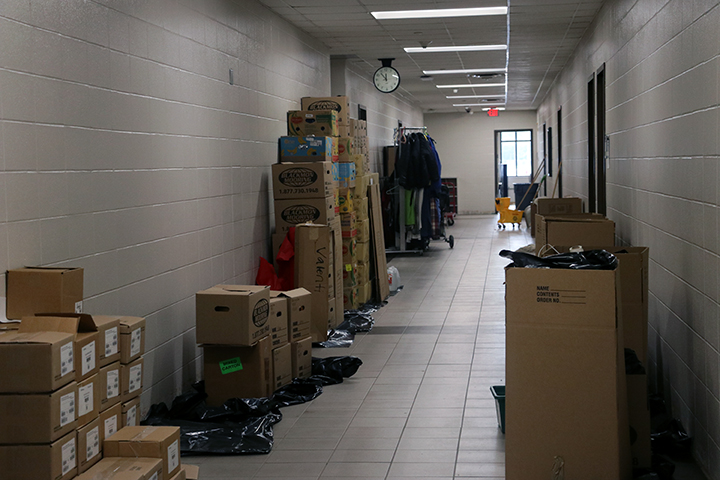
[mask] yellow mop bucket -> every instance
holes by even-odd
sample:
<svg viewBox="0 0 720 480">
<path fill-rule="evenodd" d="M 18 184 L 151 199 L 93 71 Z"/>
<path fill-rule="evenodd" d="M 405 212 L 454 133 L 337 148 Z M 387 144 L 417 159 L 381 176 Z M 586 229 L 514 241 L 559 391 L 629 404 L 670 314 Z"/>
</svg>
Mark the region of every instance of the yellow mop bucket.
<svg viewBox="0 0 720 480">
<path fill-rule="evenodd" d="M 508 197 L 499 197 L 495 199 L 496 204 L 496 208 L 499 214 L 498 224 L 498 228 L 505 228 L 505 224 L 509 223 L 513 224 L 513 229 L 515 224 L 520 225 L 523 215 L 523 211 L 514 210 L 509 208 L 511 199 Z"/>
</svg>

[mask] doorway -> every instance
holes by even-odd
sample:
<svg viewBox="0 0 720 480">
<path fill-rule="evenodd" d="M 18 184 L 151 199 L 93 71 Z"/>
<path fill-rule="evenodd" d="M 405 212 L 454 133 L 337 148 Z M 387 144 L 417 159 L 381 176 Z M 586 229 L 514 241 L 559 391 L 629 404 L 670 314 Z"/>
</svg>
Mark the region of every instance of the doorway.
<svg viewBox="0 0 720 480">
<path fill-rule="evenodd" d="M 517 183 L 527 183 L 531 180 L 534 166 L 533 155 L 533 132 L 530 128 L 521 130 L 495 130 L 495 176 L 497 185 L 501 186 L 504 181 L 502 173 L 506 170 L 507 174 L 506 186 L 508 195 L 514 204 L 515 197 L 513 185 Z"/>
</svg>

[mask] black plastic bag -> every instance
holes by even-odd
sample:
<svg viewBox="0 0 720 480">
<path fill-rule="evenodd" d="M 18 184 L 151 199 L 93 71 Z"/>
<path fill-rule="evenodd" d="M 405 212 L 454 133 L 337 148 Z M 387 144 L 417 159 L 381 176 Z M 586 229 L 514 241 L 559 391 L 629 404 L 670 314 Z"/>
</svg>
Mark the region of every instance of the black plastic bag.
<svg viewBox="0 0 720 480">
<path fill-rule="evenodd" d="M 646 374 L 646 370 L 640 361 L 635 351 L 626 347 L 624 350 L 625 360 L 625 369 L 627 375 L 641 375 Z"/>
<path fill-rule="evenodd" d="M 499 255 L 513 261 L 512 266 L 519 268 L 546 268 L 569 269 L 610 270 L 617 268 L 618 264 L 617 258 L 612 254 L 604 250 L 591 250 L 582 252 L 570 253 L 565 253 L 543 257 L 538 257 L 534 255 L 522 252 L 517 252 L 506 250 L 502 250 Z"/>
<path fill-rule="evenodd" d="M 312 362 L 312 374 L 311 379 L 318 379 L 324 382 L 324 385 L 329 385 L 342 383 L 344 378 L 348 378 L 355 374 L 362 364 L 362 360 L 356 357 L 348 356 L 339 357 L 317 358 L 313 357 Z"/>
<path fill-rule="evenodd" d="M 312 342 L 312 348 L 347 348 L 351 346 L 354 340 L 355 334 L 345 329 L 338 328 L 328 331 L 328 340 L 321 342 Z"/>
<path fill-rule="evenodd" d="M 369 332 L 372 328 L 374 324 L 374 319 L 370 313 L 377 311 L 372 304 L 366 304 L 359 310 L 348 310 L 344 312 L 344 319 L 342 323 L 337 326 L 337 328 L 329 331 L 327 340 L 323 342 L 314 342 L 312 347 L 319 348 L 347 348 L 351 346 L 354 340 L 355 334 L 359 332 Z"/>
<path fill-rule="evenodd" d="M 657 454 L 665 454 L 677 456 L 686 456 L 691 454 L 692 437 L 687 434 L 679 420 L 675 419 L 671 419 L 656 427 L 651 434 L 652 451 Z"/>
</svg>

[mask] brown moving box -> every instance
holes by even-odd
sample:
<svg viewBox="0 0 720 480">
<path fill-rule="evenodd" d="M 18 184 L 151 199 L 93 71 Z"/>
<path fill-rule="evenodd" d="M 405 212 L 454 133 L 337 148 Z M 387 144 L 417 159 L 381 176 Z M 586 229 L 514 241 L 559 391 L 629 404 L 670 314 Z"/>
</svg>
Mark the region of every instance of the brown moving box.
<svg viewBox="0 0 720 480">
<path fill-rule="evenodd" d="M 92 316 L 85 314 L 60 314 L 43 315 L 24 317 L 18 331 L 24 333 L 43 331 L 51 331 L 69 333 L 74 335 L 74 358 L 75 378 L 78 382 L 84 380 L 97 373 L 99 368 L 98 361 L 100 349 L 100 344 L 98 332 Z"/>
<path fill-rule="evenodd" d="M 189 480 L 199 480 L 199 467 L 194 465 L 183 464 L 181 467 L 186 473 L 186 479 Z"/>
<path fill-rule="evenodd" d="M 0 444 L 28 444 L 51 443 L 73 431 L 77 428 L 77 384 L 74 382 L 51 393 L 19 395 L 0 395 Z"/>
<path fill-rule="evenodd" d="M 141 398 L 137 397 L 129 401 L 122 403 L 122 420 L 121 427 L 134 426 L 139 426 L 141 418 L 140 415 L 140 399 Z"/>
<path fill-rule="evenodd" d="M 348 96 L 336 96 L 334 97 L 305 97 L 301 98 L 301 109 L 309 111 L 322 111 L 333 110 L 337 112 L 337 119 L 338 125 L 346 126 L 350 125 L 350 120 L 349 116 L 350 112 L 350 104 Z"/>
<path fill-rule="evenodd" d="M 99 420 L 100 424 L 101 442 L 115 433 L 122 427 L 122 404 L 117 404 L 100 413 Z"/>
<path fill-rule="evenodd" d="M 505 443 L 507 480 L 545 480 L 555 467 L 559 478 L 585 478 L 590 471 L 594 478 L 630 479 L 632 474 L 627 409 L 627 394 L 622 337 L 622 319 L 618 316 L 619 272 L 615 270 L 587 270 L 506 268 L 506 416 Z"/>
<path fill-rule="evenodd" d="M 584 245 L 614 245 L 615 223 L 599 214 L 571 214 L 573 215 L 551 216 L 536 215 L 537 224 L 535 250 L 536 254 L 544 252 L 551 246 L 556 247 Z"/>
<path fill-rule="evenodd" d="M 117 316 L 98 315 L 94 315 L 93 319 L 97 327 L 100 341 L 99 358 L 99 367 L 103 367 L 112 363 L 119 361 L 121 357 L 120 348 L 120 323 L 121 317 Z"/>
<path fill-rule="evenodd" d="M 271 393 L 272 357 L 270 345 L 271 341 L 269 337 L 265 337 L 252 347 L 241 346 L 209 345 L 203 346 L 205 388 L 208 396 L 207 404 L 211 406 L 220 406 L 227 400 L 233 398 L 259 398 L 266 397 Z"/>
<path fill-rule="evenodd" d="M 75 429 L 72 432 L 50 444 L 34 445 L 16 445 L 0 446 L 0 470 L 3 480 L 69 480 L 77 476 L 77 435 Z"/>
<path fill-rule="evenodd" d="M 78 390 L 77 412 L 78 422 L 78 426 L 81 427 L 98 418 L 100 405 L 100 385 L 99 376 L 96 374 L 77 384 Z"/>
<path fill-rule="evenodd" d="M 306 198 L 323 198 L 333 195 L 338 182 L 333 179 L 332 162 L 319 162 L 315 163 L 281 163 L 272 165 L 273 185 L 273 195 L 275 200 Z"/>
<path fill-rule="evenodd" d="M 111 407 L 121 402 L 121 365 L 119 361 L 100 369 L 98 376 L 100 399 L 100 404 L 99 411 L 102 412 Z"/>
<path fill-rule="evenodd" d="M 313 111 L 305 110 L 287 111 L 287 132 L 288 136 L 325 136 L 338 137 L 338 117 L 336 111 L 328 110 L 317 110 Z"/>
<path fill-rule="evenodd" d="M 120 361 L 124 364 L 128 364 L 135 360 L 144 354 L 145 346 L 145 330 L 146 322 L 145 318 L 141 317 L 124 316 L 120 318 L 120 344 L 121 356 Z"/>
<path fill-rule="evenodd" d="M 269 323 L 270 327 L 271 347 L 275 348 L 283 345 L 289 342 L 288 327 L 287 299 L 283 297 L 270 298 L 270 306 Z"/>
<path fill-rule="evenodd" d="M 273 350 L 273 374 L 272 379 L 273 383 L 272 388 L 273 393 L 277 389 L 292 382 L 292 349 L 290 344 L 286 342 L 286 344 Z"/>
<path fill-rule="evenodd" d="M 54 332 L 21 333 L 17 331 L 0 332 L 0 393 L 28 393 L 51 392 L 75 380 L 73 353 L 74 355 L 73 335 L 68 333 Z"/>
<path fill-rule="evenodd" d="M 275 200 L 274 205 L 276 233 L 286 233 L 290 227 L 295 227 L 301 224 L 308 222 L 319 224 L 326 224 L 332 221 L 335 217 L 335 198 L 333 194 L 324 198 L 307 198 L 295 199 Z"/>
<path fill-rule="evenodd" d="M 78 463 L 78 472 L 83 473 L 102 459 L 102 427 L 99 418 L 97 418 L 85 426 L 78 429 L 77 435 L 78 453 L 77 451 Z"/>
<path fill-rule="evenodd" d="M 651 417 L 648 403 L 647 374 L 626 375 L 628 398 L 628 416 L 631 433 L 631 447 L 633 468 L 651 468 L 652 461 L 651 440 Z"/>
<path fill-rule="evenodd" d="M 162 460 L 162 479 L 169 480 L 180 470 L 180 427 L 165 427 L 139 426 L 137 427 L 126 427 L 104 441 L 103 451 L 106 457 L 139 457 L 156 458 Z"/>
<path fill-rule="evenodd" d="M 313 341 L 320 342 L 327 340 L 328 327 L 329 321 L 327 304 L 330 297 L 329 292 L 332 276 L 331 272 L 333 259 L 331 255 L 331 234 L 330 229 L 327 225 L 307 224 L 297 225 L 295 240 L 295 285 L 304 288 L 311 292 L 311 309 L 312 313 L 311 324 L 311 334 Z"/>
<path fill-rule="evenodd" d="M 121 402 L 125 403 L 138 396 L 142 393 L 143 379 L 143 358 L 140 358 L 127 365 L 121 365 L 120 376 Z"/>
<path fill-rule="evenodd" d="M 583 213 L 583 208 L 582 199 L 577 197 L 565 197 L 561 198 L 537 198 L 531 205 L 530 219 L 531 221 L 531 236 L 535 236 L 537 222 L 535 216 L 539 214 L 545 216 L 553 216 L 571 214 L 579 214 Z"/>
<path fill-rule="evenodd" d="M 129 458 L 109 457 L 101 460 L 87 471 L 76 478 L 76 480 L 155 480 L 162 478 L 163 464 L 160 459 L 138 457 L 140 458 Z"/>
<path fill-rule="evenodd" d="M 27 267 L 9 270 L 7 276 L 7 298 L 6 315 L 8 319 L 18 320 L 24 317 L 46 312 L 77 313 L 82 312 L 83 290 L 83 268 L 74 268 Z"/>
<path fill-rule="evenodd" d="M 196 293 L 196 337 L 198 344 L 251 346 L 270 333 L 270 327 L 268 323 L 269 309 L 269 287 L 265 286 L 245 285 L 220 285 Z"/>
<path fill-rule="evenodd" d="M 283 292 L 277 291 L 271 291 L 271 296 L 276 297 L 282 297 L 287 299 L 288 321 L 288 329 L 289 341 L 293 341 L 310 335 L 312 312 L 311 308 L 312 304 L 312 297 L 310 292 L 304 288 L 297 288 L 292 290 Z"/>
<path fill-rule="evenodd" d="M 292 374 L 293 378 L 307 378 L 311 375 L 312 365 L 312 337 L 308 337 L 292 343 L 291 342 L 292 352 Z"/>
</svg>

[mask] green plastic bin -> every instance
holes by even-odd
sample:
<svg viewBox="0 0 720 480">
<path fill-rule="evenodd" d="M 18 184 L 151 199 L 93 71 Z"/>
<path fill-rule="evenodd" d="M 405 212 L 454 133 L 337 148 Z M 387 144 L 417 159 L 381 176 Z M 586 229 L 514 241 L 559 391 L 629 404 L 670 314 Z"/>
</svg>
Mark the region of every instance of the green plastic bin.
<svg viewBox="0 0 720 480">
<path fill-rule="evenodd" d="M 496 406 L 498 425 L 504 435 L 505 433 L 505 386 L 504 385 L 500 386 L 491 386 L 490 389 L 492 394 L 496 401 Z"/>
</svg>

